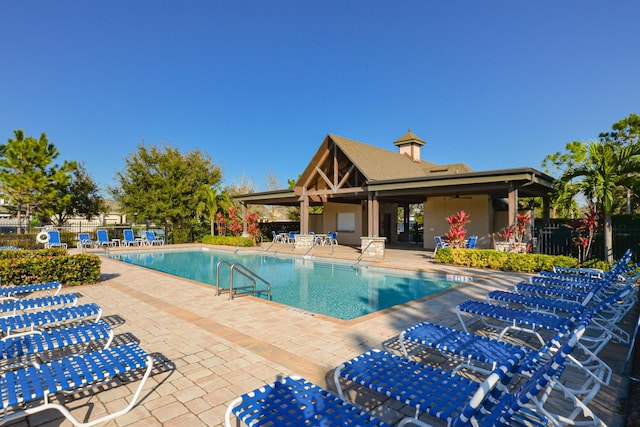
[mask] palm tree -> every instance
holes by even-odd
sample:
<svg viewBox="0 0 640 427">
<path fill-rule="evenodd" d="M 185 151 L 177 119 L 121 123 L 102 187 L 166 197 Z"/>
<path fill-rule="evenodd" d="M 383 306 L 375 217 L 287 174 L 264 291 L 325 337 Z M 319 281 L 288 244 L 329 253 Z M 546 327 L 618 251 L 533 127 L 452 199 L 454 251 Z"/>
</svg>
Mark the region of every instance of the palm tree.
<svg viewBox="0 0 640 427">
<path fill-rule="evenodd" d="M 612 221 L 611 217 L 614 201 L 614 190 L 619 187 L 630 188 L 635 188 L 637 183 L 637 174 L 640 169 L 640 145 L 636 144 L 622 146 L 606 139 L 600 142 L 592 142 L 587 145 L 587 156 L 584 162 L 566 171 L 560 179 L 564 182 L 568 182 L 575 178 L 581 177 L 584 179 L 577 183 L 580 189 L 586 197 L 594 200 L 604 214 L 604 250 L 606 259 L 609 263 L 613 263 L 612 236 Z"/>
<path fill-rule="evenodd" d="M 218 186 L 214 187 L 204 185 L 197 193 L 197 196 L 200 200 L 196 208 L 196 216 L 201 217 L 205 216 L 210 220 L 211 235 L 214 235 L 214 225 L 216 221 L 216 213 L 221 209 L 225 209 L 232 204 L 231 197 Z"/>
</svg>

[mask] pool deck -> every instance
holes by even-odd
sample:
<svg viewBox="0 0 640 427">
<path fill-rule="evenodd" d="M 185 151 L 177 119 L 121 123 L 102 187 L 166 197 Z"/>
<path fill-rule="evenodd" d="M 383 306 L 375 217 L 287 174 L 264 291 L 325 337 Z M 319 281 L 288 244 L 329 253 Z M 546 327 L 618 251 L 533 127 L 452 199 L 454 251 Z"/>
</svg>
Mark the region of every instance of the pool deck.
<svg viewBox="0 0 640 427">
<path fill-rule="evenodd" d="M 336 366 L 372 348 L 397 349 L 397 337 L 400 331 L 423 320 L 459 327 L 455 311 L 456 304 L 471 298 L 481 299 L 491 289 L 506 289 L 529 275 L 459 268 L 434 264 L 431 252 L 408 247 L 404 249 L 387 249 L 384 259 L 366 258 L 360 261 L 391 268 L 444 272 L 456 275 L 477 277 L 476 281 L 438 295 L 349 321 L 343 321 L 288 308 L 274 303 L 243 296 L 228 301 L 228 295 L 216 296 L 213 287 L 102 257 L 102 279 L 98 284 L 64 289 L 63 292 L 80 292 L 82 302 L 97 302 L 103 309 L 105 320 L 115 327 L 116 343 L 136 341 L 157 359 L 154 374 L 147 383 L 139 404 L 127 414 L 105 425 L 114 426 L 223 426 L 226 407 L 237 396 L 283 376 L 297 374 L 325 388 L 334 389 L 331 375 Z M 624 426 L 624 408 L 629 382 L 621 372 L 629 347 L 610 342 L 601 354 L 615 370 L 611 385 L 602 388 L 590 407 L 608 426 L 618 427 Z M 88 411 L 90 419 L 122 406 L 137 383 L 70 398 L 72 412 L 83 421 Z M 386 401 L 378 395 L 351 390 L 349 396 L 388 422 L 396 422 L 406 409 L 399 403 Z M 55 411 L 47 411 L 11 424 L 22 426 L 71 426 Z M 358 248 L 340 246 L 333 248 L 317 247 L 309 255 L 320 257 L 332 257 L 356 261 L 360 255 Z M 293 250 L 287 244 L 277 244 L 269 251 L 303 255 L 304 250 Z M 628 317 L 622 326 L 632 332 L 635 318 Z M 191 247 L 195 245 L 175 245 L 170 248 Z"/>
</svg>

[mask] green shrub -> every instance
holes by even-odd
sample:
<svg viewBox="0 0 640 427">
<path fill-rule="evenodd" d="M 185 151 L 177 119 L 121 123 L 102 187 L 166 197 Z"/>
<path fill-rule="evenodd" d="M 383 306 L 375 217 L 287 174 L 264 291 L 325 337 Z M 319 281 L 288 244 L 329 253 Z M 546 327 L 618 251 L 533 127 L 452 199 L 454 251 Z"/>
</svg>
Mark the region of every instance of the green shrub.
<svg viewBox="0 0 640 427">
<path fill-rule="evenodd" d="M 16 285 L 54 281 L 59 281 L 64 284 L 71 285 L 77 285 L 97 282 L 100 277 L 100 258 L 96 255 L 79 254 L 70 256 L 64 249 L 54 248 L 31 251 L 26 250 L 12 251 L 0 251 L 0 280 L 3 285 Z"/>
<path fill-rule="evenodd" d="M 202 243 L 207 244 L 218 245 L 233 246 L 246 247 L 250 247 L 254 246 L 254 242 L 253 238 L 249 237 L 220 236 L 215 236 L 207 235 L 202 238 Z"/>
<path fill-rule="evenodd" d="M 439 263 L 453 264 L 477 268 L 486 268 L 504 271 L 527 272 L 536 272 L 544 270 L 551 270 L 554 266 L 565 267 L 578 267 L 578 259 L 565 256 L 556 256 L 540 254 L 523 254 L 504 252 L 494 250 L 451 248 L 443 248 L 436 251 L 435 261 Z"/>
<path fill-rule="evenodd" d="M 607 271 L 609 270 L 611 266 L 605 261 L 597 259 L 592 259 L 585 262 L 581 265 L 581 267 L 590 268 L 601 269 L 599 270 Z"/>
</svg>

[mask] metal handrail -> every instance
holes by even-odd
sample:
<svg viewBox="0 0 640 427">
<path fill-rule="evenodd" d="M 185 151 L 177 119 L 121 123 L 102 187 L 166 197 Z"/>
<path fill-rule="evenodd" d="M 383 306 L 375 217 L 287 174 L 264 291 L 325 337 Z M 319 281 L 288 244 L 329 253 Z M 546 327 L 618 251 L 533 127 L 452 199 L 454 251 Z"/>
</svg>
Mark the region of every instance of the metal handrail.
<svg viewBox="0 0 640 427">
<path fill-rule="evenodd" d="M 303 257 L 307 256 L 310 251 L 316 246 L 315 243 L 311 245 L 303 255 Z"/>
<path fill-rule="evenodd" d="M 278 242 L 274 240 L 275 241 L 272 241 L 270 245 L 265 249 L 262 250 L 265 251 L 269 251 L 269 248 L 270 250 L 272 246 L 273 247 L 277 242 L 278 244 Z"/>
<path fill-rule="evenodd" d="M 256 279 L 264 283 L 267 287 L 267 299 L 270 300 L 271 298 L 271 287 L 270 283 L 243 265 L 238 263 L 234 263 L 231 267 L 230 284 L 230 295 L 229 299 L 233 299 L 233 272 L 236 271 L 244 276 L 253 282 L 254 296 L 257 292 Z"/>
<path fill-rule="evenodd" d="M 254 297 L 257 293 L 257 280 L 265 284 L 267 288 L 267 299 L 271 300 L 271 287 L 270 283 L 240 263 L 230 263 L 225 260 L 219 260 L 216 266 L 216 296 L 219 296 L 222 292 L 220 289 L 219 281 L 220 275 L 220 269 L 221 265 L 228 265 L 230 270 L 229 287 L 229 292 L 230 294 L 229 299 L 233 299 L 234 291 L 233 281 L 234 273 L 236 271 L 248 279 L 253 283 L 253 291 Z M 244 287 L 240 288 L 234 288 L 237 289 L 241 289 L 252 288 L 250 287 Z"/>
<path fill-rule="evenodd" d="M 221 293 L 219 284 L 219 280 L 220 274 L 219 275 L 220 270 L 220 266 L 224 264 L 224 265 L 228 265 L 231 272 L 231 268 L 232 264 L 224 260 L 220 260 L 216 265 L 216 296 L 219 296 Z"/>
<path fill-rule="evenodd" d="M 362 259 L 365 255 L 370 246 L 375 242 L 373 240 L 369 242 L 365 248 L 361 253 L 352 267 L 356 269 L 358 265 Z"/>
</svg>

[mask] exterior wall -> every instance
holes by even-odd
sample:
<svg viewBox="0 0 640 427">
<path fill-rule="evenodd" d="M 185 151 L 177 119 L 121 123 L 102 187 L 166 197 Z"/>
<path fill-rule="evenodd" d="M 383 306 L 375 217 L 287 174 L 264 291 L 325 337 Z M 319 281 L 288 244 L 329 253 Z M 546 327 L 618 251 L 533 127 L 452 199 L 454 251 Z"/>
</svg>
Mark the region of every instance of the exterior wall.
<svg viewBox="0 0 640 427">
<path fill-rule="evenodd" d="M 503 236 L 497 233 L 502 233 L 509 225 L 509 216 L 507 211 L 496 211 L 494 217 L 493 228 L 497 232 L 493 234 L 496 241 L 504 240 Z"/>
<path fill-rule="evenodd" d="M 470 215 L 470 223 L 465 227 L 467 230 L 467 236 L 478 235 L 477 247 L 482 248 L 493 248 L 492 234 L 494 223 L 493 212 L 490 197 L 486 195 L 478 195 L 476 196 L 465 196 L 465 198 L 439 197 L 430 197 L 425 201 L 424 208 L 424 248 L 433 250 L 435 246 L 434 236 L 443 236 L 448 231 L 449 227 L 446 217 L 463 210 Z"/>
<path fill-rule="evenodd" d="M 338 234 L 337 238 L 340 244 L 353 245 L 359 246 L 361 242 L 360 237 L 364 235 L 363 232 L 362 206 L 358 204 L 325 203 L 324 208 L 324 212 L 322 226 L 322 230 L 312 230 L 318 233 L 326 233 L 330 231 L 336 231 Z M 338 226 L 338 218 L 339 214 L 353 214 L 354 222 L 354 231 L 344 230 L 340 230 Z"/>
<path fill-rule="evenodd" d="M 323 225 L 324 219 L 324 215 L 312 214 L 314 215 L 309 215 L 309 231 L 312 231 L 318 233 L 323 233 L 324 228 Z M 334 231 L 332 230 L 327 230 L 330 231 Z"/>
</svg>

